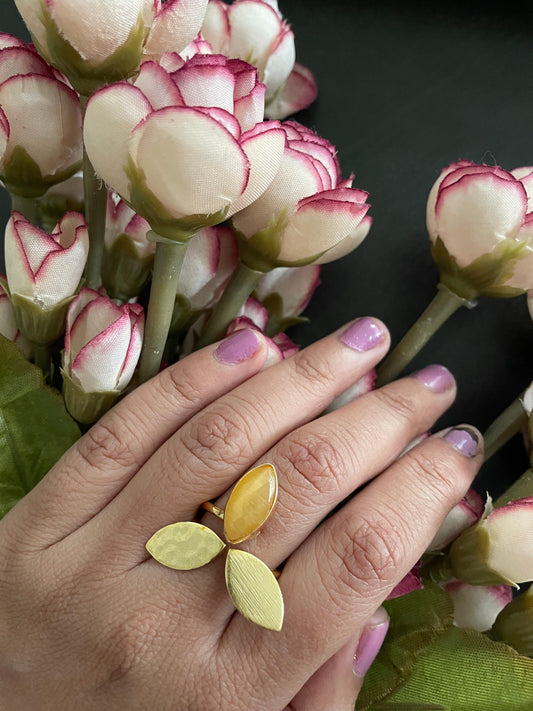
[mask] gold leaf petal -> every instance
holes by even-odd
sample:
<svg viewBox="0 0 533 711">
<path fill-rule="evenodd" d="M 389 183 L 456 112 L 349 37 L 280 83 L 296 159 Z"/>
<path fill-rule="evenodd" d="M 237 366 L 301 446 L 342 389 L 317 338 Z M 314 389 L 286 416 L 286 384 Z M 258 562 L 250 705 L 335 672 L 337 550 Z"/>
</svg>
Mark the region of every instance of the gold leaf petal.
<svg viewBox="0 0 533 711">
<path fill-rule="evenodd" d="M 284 614 L 284 604 L 280 587 L 272 571 L 260 560 L 247 552 L 236 549 L 230 549 L 227 556 L 225 572 L 227 589 L 234 604 L 241 614 L 253 623 L 271 630 L 280 631 L 282 627 Z"/>
<path fill-rule="evenodd" d="M 218 535 L 205 526 L 194 522 L 178 522 L 164 527 L 157 531 L 146 544 L 147 551 L 160 563 L 168 567 L 179 570 L 189 570 L 198 568 L 208 563 L 222 551 L 225 545 Z"/>
<path fill-rule="evenodd" d="M 224 534 L 229 543 L 237 544 L 249 538 L 261 528 L 270 515 L 276 502 L 278 491 L 278 485 L 276 471 L 272 464 L 263 464 L 247 472 L 236 484 L 229 498 L 225 509 L 224 522 Z"/>
</svg>

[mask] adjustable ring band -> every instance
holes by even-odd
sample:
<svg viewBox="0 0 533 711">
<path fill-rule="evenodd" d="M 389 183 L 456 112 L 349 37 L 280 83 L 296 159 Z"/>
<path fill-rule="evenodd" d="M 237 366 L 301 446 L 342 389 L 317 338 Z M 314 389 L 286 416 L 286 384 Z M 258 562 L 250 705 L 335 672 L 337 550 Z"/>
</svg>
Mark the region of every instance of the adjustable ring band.
<svg viewBox="0 0 533 711">
<path fill-rule="evenodd" d="M 227 548 L 225 575 L 228 592 L 237 610 L 250 621 L 268 629 L 280 631 L 283 623 L 284 607 L 282 594 L 275 574 L 259 559 L 245 551 L 230 547 L 243 542 L 257 535 L 272 513 L 277 499 L 278 483 L 275 467 L 271 464 L 262 464 L 243 475 L 234 486 L 224 510 L 208 501 L 201 507 L 224 521 L 224 541 L 213 531 L 200 523 L 192 522 L 180 522 L 167 525 L 156 532 L 146 544 L 147 551 L 161 564 L 177 570 L 190 570 L 204 566 Z"/>
</svg>

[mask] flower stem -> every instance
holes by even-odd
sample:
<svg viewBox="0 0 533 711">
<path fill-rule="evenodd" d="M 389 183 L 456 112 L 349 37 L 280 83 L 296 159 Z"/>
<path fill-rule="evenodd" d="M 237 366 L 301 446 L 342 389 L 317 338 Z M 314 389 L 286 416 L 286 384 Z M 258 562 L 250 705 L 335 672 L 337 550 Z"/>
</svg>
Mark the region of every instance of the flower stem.
<svg viewBox="0 0 533 711">
<path fill-rule="evenodd" d="M 418 319 L 388 356 L 378 370 L 377 388 L 395 379 L 408 365 L 411 361 L 449 317 L 460 307 L 465 305 L 470 306 L 475 305 L 475 303 L 459 296 L 440 283 L 437 294 Z"/>
<path fill-rule="evenodd" d="M 151 232 L 151 237 L 157 241 L 152 282 L 147 317 L 144 342 L 140 360 L 139 373 L 141 383 L 156 375 L 160 367 L 164 349 L 168 334 L 174 306 L 178 279 L 187 248 L 187 243 L 171 243 L 167 240 L 159 241 L 159 236 Z"/>
<path fill-rule="evenodd" d="M 528 417 L 522 403 L 522 395 L 515 400 L 493 421 L 484 434 L 485 452 L 484 458 L 486 462 L 490 458 L 517 433 L 527 426 Z"/>
<path fill-rule="evenodd" d="M 264 273 L 253 269 L 252 269 L 240 261 L 218 303 L 210 317 L 198 343 L 198 349 L 206 346 L 223 337 L 229 324 L 235 317 L 241 307 L 252 292 Z"/>
<path fill-rule="evenodd" d="M 512 484 L 499 498 L 494 501 L 494 507 L 497 508 L 504 506 L 513 501 L 524 498 L 528 498 L 533 496 L 533 471 L 529 469 L 524 472 L 521 477 Z"/>
<path fill-rule="evenodd" d="M 98 289 L 101 284 L 101 272 L 104 247 L 107 201 L 107 190 L 103 182 L 96 174 L 84 148 L 83 157 L 83 169 L 85 212 L 89 234 L 89 252 L 86 270 L 86 284 L 89 288 Z"/>
<path fill-rule="evenodd" d="M 33 198 L 24 197 L 20 195 L 12 194 L 11 193 L 12 209 L 19 212 L 29 221 L 34 225 L 38 226 L 38 217 L 39 213 L 37 200 Z"/>
<path fill-rule="evenodd" d="M 33 343 L 34 363 L 42 370 L 45 380 L 48 380 L 51 373 L 51 355 L 49 346 L 41 344 Z"/>
</svg>

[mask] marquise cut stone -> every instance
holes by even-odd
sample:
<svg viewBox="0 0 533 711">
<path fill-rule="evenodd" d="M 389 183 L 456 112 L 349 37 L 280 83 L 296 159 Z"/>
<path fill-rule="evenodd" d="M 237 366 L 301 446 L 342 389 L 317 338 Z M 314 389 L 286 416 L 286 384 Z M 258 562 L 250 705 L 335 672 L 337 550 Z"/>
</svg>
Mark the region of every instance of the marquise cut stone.
<svg viewBox="0 0 533 711">
<path fill-rule="evenodd" d="M 233 544 L 239 543 L 249 538 L 260 529 L 268 518 L 276 502 L 278 487 L 276 471 L 272 464 L 263 464 L 249 471 L 238 481 L 230 496 L 225 509 L 224 522 L 224 531 L 227 541 Z"/>
</svg>

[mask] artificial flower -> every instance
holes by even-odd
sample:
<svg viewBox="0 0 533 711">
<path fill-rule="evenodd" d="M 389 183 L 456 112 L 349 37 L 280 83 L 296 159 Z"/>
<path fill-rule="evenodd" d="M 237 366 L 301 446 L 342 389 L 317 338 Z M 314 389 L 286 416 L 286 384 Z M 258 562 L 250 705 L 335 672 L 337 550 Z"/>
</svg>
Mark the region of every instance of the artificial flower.
<svg viewBox="0 0 533 711">
<path fill-rule="evenodd" d="M 512 588 L 508 585 L 471 585 L 459 580 L 453 580 L 446 583 L 443 587 L 450 596 L 454 606 L 454 622 L 457 627 L 468 628 L 483 632 L 491 629 L 498 615 L 504 607 L 512 601 Z"/>
<path fill-rule="evenodd" d="M 0 274 L 0 334 L 9 340 L 17 344 L 26 357 L 29 357 L 31 350 L 31 345 L 18 328 L 16 321 L 15 313 L 8 294 L 1 281 L 6 281 L 6 277 Z"/>
<path fill-rule="evenodd" d="M 484 508 L 484 503 L 482 497 L 471 487 L 461 501 L 451 509 L 440 526 L 437 532 L 429 545 L 427 550 L 431 552 L 443 550 L 447 546 L 461 534 L 465 530 L 476 523 L 482 516 Z"/>
</svg>

